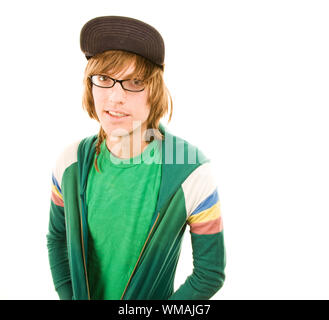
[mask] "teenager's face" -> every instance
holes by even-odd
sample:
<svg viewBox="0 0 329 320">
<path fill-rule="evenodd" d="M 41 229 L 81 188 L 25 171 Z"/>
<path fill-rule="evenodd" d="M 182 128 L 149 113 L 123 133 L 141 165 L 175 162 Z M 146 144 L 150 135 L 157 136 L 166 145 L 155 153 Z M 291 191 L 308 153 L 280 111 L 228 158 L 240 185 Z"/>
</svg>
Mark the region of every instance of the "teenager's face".
<svg viewBox="0 0 329 320">
<path fill-rule="evenodd" d="M 140 92 L 132 92 L 124 90 L 118 82 L 111 88 L 101 88 L 93 85 L 92 90 L 96 112 L 101 125 L 107 136 L 124 136 L 129 135 L 138 130 L 145 131 L 147 126 L 146 121 L 150 111 L 150 107 L 147 102 L 148 93 L 147 88 Z M 126 71 L 118 74 L 108 74 L 113 78 L 120 80 L 124 80 L 127 79 L 127 75 L 131 74 L 134 70 L 134 65 L 132 64 Z M 126 114 L 128 115 L 117 119 L 108 113 L 109 110 Z"/>
</svg>

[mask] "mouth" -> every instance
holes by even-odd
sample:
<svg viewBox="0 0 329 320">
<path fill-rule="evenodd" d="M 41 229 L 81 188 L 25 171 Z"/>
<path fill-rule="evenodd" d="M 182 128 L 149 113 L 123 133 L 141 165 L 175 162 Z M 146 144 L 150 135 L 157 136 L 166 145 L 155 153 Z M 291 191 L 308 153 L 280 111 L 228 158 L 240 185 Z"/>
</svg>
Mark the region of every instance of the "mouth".
<svg viewBox="0 0 329 320">
<path fill-rule="evenodd" d="M 130 115 L 125 113 L 112 111 L 109 110 L 104 112 L 109 116 L 110 116 L 111 119 L 123 119 L 129 117 Z"/>
</svg>

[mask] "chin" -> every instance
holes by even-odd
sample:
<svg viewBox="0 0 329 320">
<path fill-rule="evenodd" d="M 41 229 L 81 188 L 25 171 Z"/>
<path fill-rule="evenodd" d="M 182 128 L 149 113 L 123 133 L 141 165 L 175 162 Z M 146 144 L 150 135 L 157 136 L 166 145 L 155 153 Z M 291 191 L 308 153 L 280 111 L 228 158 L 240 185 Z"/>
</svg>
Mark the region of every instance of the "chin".
<svg viewBox="0 0 329 320">
<path fill-rule="evenodd" d="M 134 120 L 133 122 L 128 124 L 128 123 L 124 125 L 116 124 L 117 125 L 110 124 L 105 122 L 102 126 L 107 136 L 118 137 L 122 137 L 131 135 L 134 132 L 135 135 L 142 135 L 142 131 L 146 129 L 146 121 L 144 124 L 142 121 L 138 120 Z"/>
<path fill-rule="evenodd" d="M 105 131 L 107 136 L 118 137 L 122 137 L 130 135 L 132 130 L 129 130 L 125 128 L 119 127 L 115 128 L 111 127 L 112 128 L 107 128 L 103 126 L 104 131 Z"/>
<path fill-rule="evenodd" d="M 112 131 L 111 130 L 110 135 L 113 137 L 121 137 L 128 136 L 132 133 L 124 129 L 116 129 Z"/>
</svg>

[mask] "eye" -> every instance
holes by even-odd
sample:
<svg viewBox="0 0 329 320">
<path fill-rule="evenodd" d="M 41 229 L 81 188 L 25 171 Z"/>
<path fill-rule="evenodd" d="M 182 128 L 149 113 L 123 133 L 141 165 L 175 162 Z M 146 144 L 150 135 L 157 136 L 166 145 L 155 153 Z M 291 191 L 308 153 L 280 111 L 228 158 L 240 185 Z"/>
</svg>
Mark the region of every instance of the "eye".
<svg viewBox="0 0 329 320">
<path fill-rule="evenodd" d="M 133 79 L 132 82 L 133 80 L 133 85 L 138 86 L 143 86 L 143 81 L 138 79 Z"/>
<path fill-rule="evenodd" d="M 98 75 L 98 80 L 101 81 L 108 81 L 110 78 L 108 76 L 104 75 Z"/>
<path fill-rule="evenodd" d="M 98 86 L 106 88 L 110 88 L 114 85 L 114 81 L 108 76 L 107 75 L 103 75 L 99 74 L 101 75 L 96 75 L 92 76 L 92 83 Z"/>
<path fill-rule="evenodd" d="M 142 91 L 144 89 L 144 85 L 145 86 L 143 81 L 139 79 L 128 79 L 123 82 L 124 86 L 125 89 L 131 91 L 137 91 L 135 92 Z"/>
</svg>

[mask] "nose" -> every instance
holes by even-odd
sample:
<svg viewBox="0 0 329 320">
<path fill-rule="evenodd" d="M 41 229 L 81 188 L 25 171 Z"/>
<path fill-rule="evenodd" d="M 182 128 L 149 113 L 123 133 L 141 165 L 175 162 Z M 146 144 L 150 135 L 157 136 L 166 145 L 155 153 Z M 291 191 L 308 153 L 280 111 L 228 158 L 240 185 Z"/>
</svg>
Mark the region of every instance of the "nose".
<svg viewBox="0 0 329 320">
<path fill-rule="evenodd" d="M 110 102 L 118 104 L 123 104 L 126 100 L 126 91 L 122 88 L 121 84 L 117 82 L 113 87 L 108 89 L 109 92 L 108 95 Z"/>
</svg>

